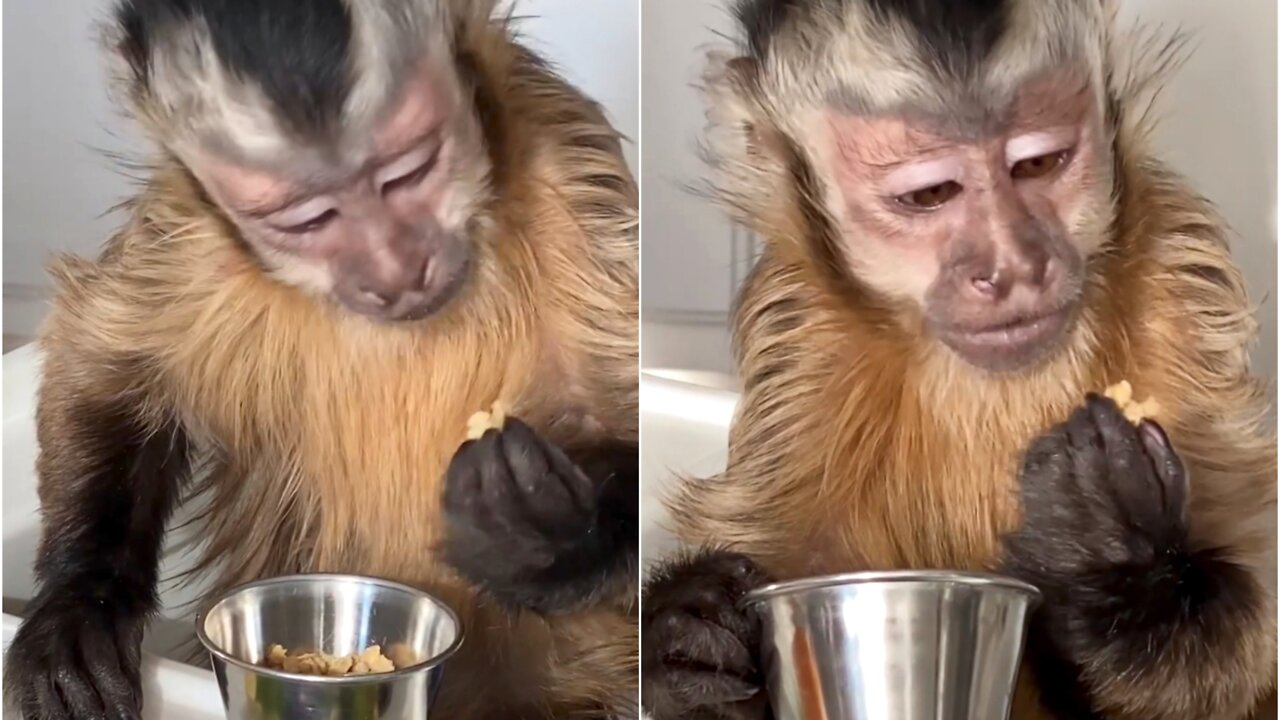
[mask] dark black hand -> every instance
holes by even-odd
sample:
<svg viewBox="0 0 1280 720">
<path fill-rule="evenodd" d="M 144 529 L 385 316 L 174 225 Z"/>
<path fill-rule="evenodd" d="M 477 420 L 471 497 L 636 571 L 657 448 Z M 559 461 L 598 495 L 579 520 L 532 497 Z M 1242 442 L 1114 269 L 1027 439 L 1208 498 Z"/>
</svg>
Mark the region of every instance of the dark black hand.
<svg viewBox="0 0 1280 720">
<path fill-rule="evenodd" d="M 596 601 L 627 585 L 635 566 L 637 539 L 637 455 L 634 445 L 599 446 L 576 452 L 578 463 L 565 451 L 540 438 L 527 424 L 509 417 L 501 431 L 489 430 L 480 439 L 464 443 L 455 455 L 447 472 L 444 503 L 447 530 L 444 548 L 445 559 L 465 577 L 508 606 L 547 613 L 566 610 Z"/>
<path fill-rule="evenodd" d="M 1117 672 L 1135 668 L 1152 649 L 1162 647 L 1178 621 L 1200 601 L 1197 588 L 1214 557 L 1188 549 L 1187 511 L 1188 481 L 1186 470 L 1162 429 L 1151 420 L 1134 427 L 1111 400 L 1093 394 L 1067 421 L 1034 440 L 1027 451 L 1020 477 L 1024 519 L 1021 528 L 1005 540 L 1005 571 L 1037 586 L 1044 594 L 1044 603 L 1035 615 L 1029 645 L 1030 658 L 1042 682 L 1046 702 L 1064 717 L 1098 717 L 1079 680 L 1079 669 L 1087 664 Z"/>
<path fill-rule="evenodd" d="M 6 655 L 5 698 L 22 711 L 25 720 L 86 720 L 90 719 L 129 720 L 141 717 L 140 648 L 146 616 L 114 599 L 75 596 L 85 588 L 44 591 L 29 607 L 28 617 L 19 629 Z"/>
<path fill-rule="evenodd" d="M 720 551 L 711 551 L 670 563 L 656 571 L 646 587 L 642 603 L 642 703 L 655 720 L 694 718 L 722 718 L 736 720 L 761 720 L 771 716 L 759 663 L 760 625 L 754 614 L 737 607 L 745 592 L 769 582 L 761 567 L 744 555 Z"/>
<path fill-rule="evenodd" d="M 1092 394 L 1070 418 L 1033 441 L 1025 457 L 1020 479 L 1024 517 L 1022 528 L 1008 539 L 1007 549 L 1020 570 L 1036 573 L 1035 566 L 1053 568 L 1043 579 L 1053 586 L 1063 573 L 1085 577 L 1100 569 L 1119 567 L 1145 568 L 1160 555 L 1186 541 L 1187 478 L 1183 465 L 1161 428 L 1149 420 L 1135 428 L 1111 400 Z"/>
</svg>

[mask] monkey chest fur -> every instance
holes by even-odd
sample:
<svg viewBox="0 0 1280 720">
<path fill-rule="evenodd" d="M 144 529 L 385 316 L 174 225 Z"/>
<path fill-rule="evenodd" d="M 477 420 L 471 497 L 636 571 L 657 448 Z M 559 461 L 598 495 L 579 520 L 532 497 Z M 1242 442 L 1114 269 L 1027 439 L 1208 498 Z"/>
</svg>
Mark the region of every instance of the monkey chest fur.
<svg viewBox="0 0 1280 720">
<path fill-rule="evenodd" d="M 995 442 L 964 449 L 956 439 L 938 437 L 922 444 L 901 437 L 874 456 L 861 458 L 842 467 L 844 483 L 816 488 L 815 506 L 826 518 L 825 549 L 813 548 L 810 563 L 822 557 L 821 566 L 807 569 L 811 572 L 835 572 L 853 569 L 923 568 L 984 569 L 996 554 L 998 534 L 1013 528 L 1017 518 L 1016 465 L 1020 449 L 1012 442 Z"/>
<path fill-rule="evenodd" d="M 555 632 L 532 616 L 516 618 L 489 604 L 436 557 L 442 530 L 441 503 L 446 466 L 466 435 L 467 418 L 499 399 L 550 440 L 562 442 L 579 433 L 586 415 L 569 378 L 558 376 L 561 366 L 536 337 L 480 338 L 459 331 L 426 338 L 383 328 L 336 324 L 310 328 L 309 335 L 282 335 L 267 328 L 243 337 L 257 345 L 219 343 L 171 370 L 189 375 L 178 383 L 190 389 L 183 410 L 203 445 L 212 450 L 216 467 L 203 500 L 214 505 L 201 529 L 207 536 L 207 551 L 220 569 L 215 585 L 224 587 L 266 576 L 296 572 L 347 572 L 384 577 L 426 589 L 452 605 L 467 626 L 468 643 L 454 664 L 486 667 L 486 676 L 512 688 L 511 702 L 518 703 L 546 663 Z M 467 705 L 469 698 L 442 699 L 451 705 Z"/>
<path fill-rule="evenodd" d="M 779 576 L 796 576 L 867 569 L 918 568 L 989 569 L 998 551 L 1000 536 L 1019 522 L 1018 469 L 1025 448 L 1035 436 L 1066 416 L 1092 385 L 1092 379 L 1062 373 L 1063 383 L 1046 391 L 1014 384 L 981 390 L 957 384 L 954 389 L 931 390 L 924 382 L 902 383 L 897 391 L 843 379 L 813 396 L 822 409 L 786 410 L 805 430 L 795 433 L 805 441 L 771 449 L 747 444 L 748 435 L 739 434 L 727 474 L 720 483 L 694 487 L 688 507 L 713 507 L 713 528 L 694 519 L 708 537 L 740 537 L 744 548 L 769 562 Z M 785 452 L 788 462 L 777 462 L 770 452 Z M 842 398 L 840 407 L 831 407 L 832 398 Z M 769 482 L 751 482 L 766 475 Z"/>
<path fill-rule="evenodd" d="M 539 321 L 515 322 L 500 316 L 478 317 L 464 308 L 416 326 L 381 325 L 337 314 L 312 300 L 271 288 L 235 288 L 235 278 L 225 292 L 211 299 L 162 361 L 155 395 L 172 406 L 213 462 L 213 474 L 204 491 L 212 505 L 207 530 L 213 546 L 233 554 L 233 562 L 258 575 L 289 571 L 355 571 L 433 587 L 448 577 L 432 557 L 441 530 L 440 507 L 445 468 L 465 436 L 467 418 L 498 400 L 552 441 L 564 442 L 583 430 L 590 398 L 566 375 L 565 348 L 550 344 Z M 228 307 L 249 289 L 271 301 L 253 308 Z"/>
</svg>

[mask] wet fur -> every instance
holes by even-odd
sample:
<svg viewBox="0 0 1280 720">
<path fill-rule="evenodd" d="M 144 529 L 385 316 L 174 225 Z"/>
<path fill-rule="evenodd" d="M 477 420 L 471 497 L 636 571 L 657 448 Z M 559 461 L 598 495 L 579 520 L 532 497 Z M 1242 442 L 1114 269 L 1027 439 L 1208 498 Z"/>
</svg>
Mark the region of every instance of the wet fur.
<svg viewBox="0 0 1280 720">
<path fill-rule="evenodd" d="M 1194 709 L 1216 696 L 1222 718 L 1237 718 L 1275 688 L 1276 627 L 1275 582 L 1276 441 L 1264 384 L 1248 370 L 1248 349 L 1257 331 L 1241 274 L 1230 258 L 1226 225 L 1213 208 L 1150 154 L 1150 103 L 1165 72 L 1176 66 L 1181 41 L 1121 36 L 1102 44 L 1111 57 L 1094 60 L 1106 82 L 1106 117 L 1114 136 L 1116 184 L 1112 229 L 1104 251 L 1090 259 L 1084 309 L 1070 347 L 1046 366 L 1014 376 L 983 376 L 924 339 L 910 311 L 884 306 L 846 279 L 832 250 L 818 182 L 785 127 L 758 119 L 777 117 L 769 80 L 745 80 L 735 62 L 716 62 L 708 79 L 711 111 L 707 145 L 718 197 L 735 218 L 764 236 L 766 250 L 743 290 L 735 316 L 736 352 L 744 393 L 731 433 L 728 468 L 720 477 L 686 483 L 669 502 L 677 531 L 688 544 L 721 543 L 754 558 L 779 579 L 862 568 L 995 568 L 1004 536 L 1019 524 L 1016 475 L 1021 454 L 1034 436 L 1067 417 L 1089 392 L 1128 378 L 1140 397 L 1155 397 L 1163 407 L 1162 422 L 1191 471 L 1190 542 L 1196 548 L 1216 547 L 1246 574 L 1247 603 L 1233 620 L 1241 642 L 1219 644 L 1215 661 L 1190 668 L 1175 660 L 1139 666 L 1124 674 L 1104 665 L 1086 672 L 1084 680 L 1110 718 L 1199 717 Z M 1025 673 L 1015 719 L 1050 717 Z M 777 82 L 789 59 L 776 46 L 765 68 Z"/>
<path fill-rule="evenodd" d="M 491 178 L 492 199 L 471 228 L 477 255 L 470 284 L 443 312 L 422 324 L 381 327 L 270 279 L 174 158 L 161 158 L 141 194 L 126 206 L 130 219 L 97 261 L 63 257 L 52 268 L 60 291 L 41 340 L 47 358 L 39 408 L 43 457 L 59 452 L 69 423 L 92 401 L 127 407 L 144 434 L 179 425 L 190 438 L 198 476 L 189 497 L 201 510 L 188 531 L 201 546 L 201 562 L 193 574 L 216 573 L 215 592 L 255 578 L 300 571 L 350 571 L 387 577 L 431 590 L 460 610 L 468 636 L 442 696 L 442 711 L 450 717 L 541 717 L 625 711 L 634 705 L 636 642 L 631 591 L 593 609 L 551 619 L 500 610 L 447 570 L 432 553 L 440 540 L 439 509 L 445 466 L 465 437 L 467 418 L 500 397 L 544 437 L 559 444 L 609 438 L 635 442 L 637 431 L 637 196 L 614 133 L 600 111 L 514 41 L 507 25 L 488 21 L 482 2 L 472 17 L 459 21 L 458 41 L 476 86 L 490 146 L 502 161 Z M 77 514 L 65 477 L 45 471 L 40 488 L 49 523 Z"/>
</svg>

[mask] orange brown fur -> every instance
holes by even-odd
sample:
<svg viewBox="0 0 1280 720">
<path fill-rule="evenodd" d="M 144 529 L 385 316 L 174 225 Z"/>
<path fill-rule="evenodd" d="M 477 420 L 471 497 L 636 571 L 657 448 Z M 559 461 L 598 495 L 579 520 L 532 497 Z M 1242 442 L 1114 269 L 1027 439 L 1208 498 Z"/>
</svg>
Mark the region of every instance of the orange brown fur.
<svg viewBox="0 0 1280 720">
<path fill-rule="evenodd" d="M 446 464 L 465 437 L 467 417 L 501 397 L 517 415 L 555 443 L 602 436 L 637 439 L 637 194 L 604 114 L 513 41 L 510 29 L 476 11 L 462 36 L 483 94 L 497 99 L 484 121 L 497 166 L 491 201 L 474 223 L 475 271 L 467 289 L 427 323 L 381 327 L 268 278 L 180 163 L 169 157 L 158 163 L 145 188 L 128 206 L 129 221 L 96 262 L 66 256 L 53 267 L 60 292 L 41 341 L 47 357 L 39 420 L 48 438 L 85 402 L 128 400 L 149 427 L 180 421 L 194 438 L 204 470 L 192 490 L 202 510 L 192 529 L 204 546 L 198 571 L 216 571 L 215 592 L 251 579 L 299 571 L 351 571 L 385 577 L 429 589 L 460 610 L 468 635 L 440 702 L 448 717 L 542 717 L 624 710 L 634 705 L 636 632 L 631 598 L 565 618 L 514 617 L 488 604 L 432 557 L 439 535 L 440 496 Z M 41 483 L 46 508 L 58 508 L 60 487 Z M 59 463 L 47 446 L 43 462 Z"/>
<path fill-rule="evenodd" d="M 744 391 L 731 434 L 728 467 L 720 477 L 686 482 L 670 501 L 677 532 L 690 544 L 712 543 L 747 553 L 780 579 L 840 571 L 897 568 L 991 569 L 997 561 L 1001 536 L 1019 523 L 1015 471 L 1030 439 L 1064 418 L 1091 392 L 1128 377 L 1137 395 L 1159 399 L 1164 424 L 1191 471 L 1191 530 L 1194 542 L 1225 547 L 1264 590 L 1265 603 L 1238 622 L 1249 629 L 1247 645 L 1222 664 L 1199 669 L 1195 687 L 1179 686 L 1163 676 L 1085 677 L 1110 718 L 1205 717 L 1195 701 L 1230 710 L 1220 718 L 1241 718 L 1274 690 L 1276 646 L 1275 568 L 1276 442 L 1263 382 L 1250 373 L 1247 350 L 1257 331 L 1241 274 L 1230 258 L 1225 225 L 1210 205 L 1150 155 L 1146 106 L 1163 70 L 1175 64 L 1167 46 L 1125 74 L 1123 63 L 1109 77 L 1119 190 L 1110 242 L 1091 262 L 1084 311 L 1070 346 L 1050 363 L 1022 376 L 982 376 L 924 337 L 915 319 L 901 322 L 902 310 L 876 305 L 846 283 L 814 237 L 824 232 L 805 204 L 820 203 L 779 132 L 750 126 L 751 159 L 713 156 L 717 168 L 729 176 L 720 189 L 723 203 L 764 239 L 767 248 L 742 293 L 735 319 L 736 349 Z M 730 133 L 751 89 L 712 98 L 712 143 Z M 1013 717 L 1018 720 L 1047 717 L 1026 681 Z M 724 93 L 724 78 L 712 78 L 712 93 Z"/>
</svg>

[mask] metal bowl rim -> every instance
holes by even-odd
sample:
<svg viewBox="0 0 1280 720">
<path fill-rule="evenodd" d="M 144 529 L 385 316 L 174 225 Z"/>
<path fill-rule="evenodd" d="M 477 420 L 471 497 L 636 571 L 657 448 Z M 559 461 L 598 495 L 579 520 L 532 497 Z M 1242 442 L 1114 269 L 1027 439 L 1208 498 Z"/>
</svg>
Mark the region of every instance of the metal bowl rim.
<svg viewBox="0 0 1280 720">
<path fill-rule="evenodd" d="M 1034 586 L 1010 577 L 991 573 L 929 570 L 894 570 L 853 572 L 810 577 L 768 584 L 746 593 L 739 604 L 744 605 L 767 601 L 780 596 L 811 590 L 831 588 L 846 585 L 855 585 L 877 583 L 905 583 L 916 582 L 933 584 L 943 583 L 976 587 L 997 587 L 1027 595 L 1032 603 L 1038 603 L 1042 593 Z"/>
<path fill-rule="evenodd" d="M 197 637 L 209 652 L 222 661 L 253 673 L 284 680 L 306 683 L 344 685 L 358 685 L 383 683 L 425 671 L 440 665 L 454 654 L 462 644 L 464 631 L 456 612 L 447 604 L 429 593 L 407 585 L 378 577 L 336 573 L 303 573 L 269 578 L 240 585 L 220 595 L 198 614 L 196 620 Z M 205 620 L 217 607 L 234 596 L 250 589 L 293 582 L 335 581 L 336 580 L 377 586 L 400 591 L 429 600 L 446 614 L 455 629 L 455 638 L 444 650 L 422 662 L 390 672 L 338 677 L 297 674 L 269 668 L 236 658 L 217 646 L 205 632 Z"/>
</svg>

